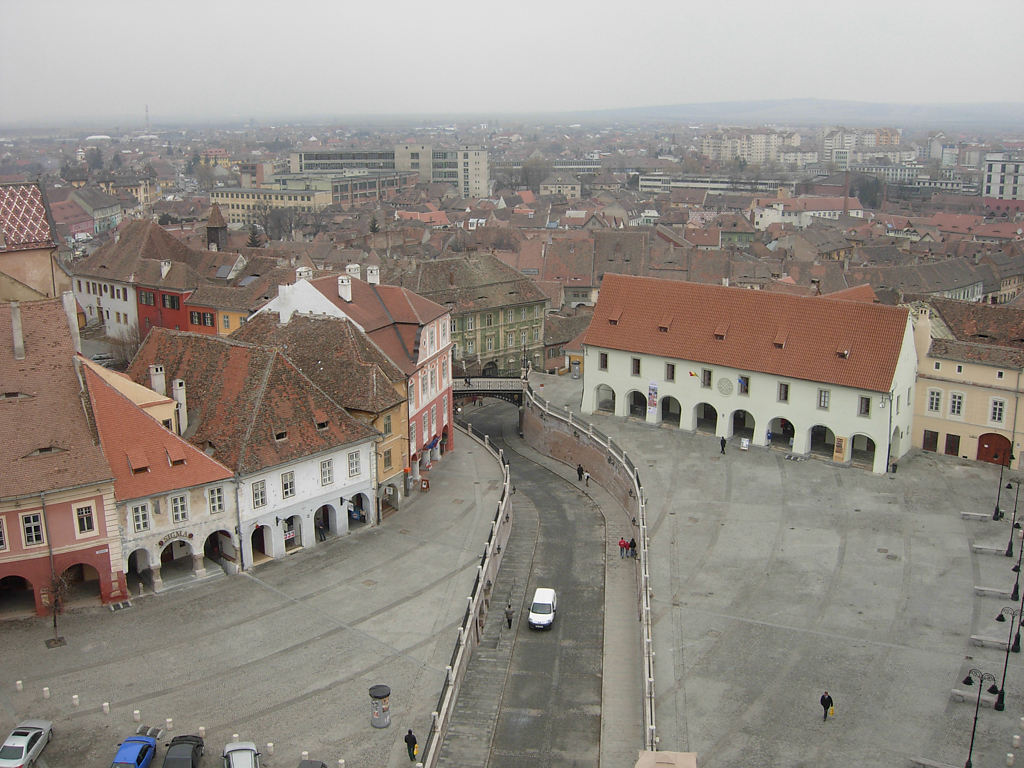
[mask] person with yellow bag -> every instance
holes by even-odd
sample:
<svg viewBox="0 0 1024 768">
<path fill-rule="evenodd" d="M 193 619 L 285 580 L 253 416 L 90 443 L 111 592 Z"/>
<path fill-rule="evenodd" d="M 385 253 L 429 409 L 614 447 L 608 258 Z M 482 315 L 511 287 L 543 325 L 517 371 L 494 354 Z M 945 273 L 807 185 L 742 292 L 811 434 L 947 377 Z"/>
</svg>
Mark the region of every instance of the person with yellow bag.
<svg viewBox="0 0 1024 768">
<path fill-rule="evenodd" d="M 834 702 L 828 691 L 825 691 L 820 699 L 820 703 L 823 709 L 823 721 L 827 720 L 830 715 L 834 715 Z"/>
<path fill-rule="evenodd" d="M 417 740 L 411 728 L 409 729 L 407 734 L 404 738 L 407 748 L 410 761 L 415 761 L 418 751 L 418 745 Z"/>
</svg>

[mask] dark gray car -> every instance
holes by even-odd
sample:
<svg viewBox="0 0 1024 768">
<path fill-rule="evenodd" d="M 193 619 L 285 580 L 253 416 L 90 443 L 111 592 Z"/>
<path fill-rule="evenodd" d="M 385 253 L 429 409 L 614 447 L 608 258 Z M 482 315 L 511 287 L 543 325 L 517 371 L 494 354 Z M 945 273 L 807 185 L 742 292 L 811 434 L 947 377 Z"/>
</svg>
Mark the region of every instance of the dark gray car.
<svg viewBox="0 0 1024 768">
<path fill-rule="evenodd" d="M 204 740 L 198 735 L 180 735 L 174 737 L 169 744 L 163 763 L 163 768 L 198 768 L 204 751 Z"/>
</svg>

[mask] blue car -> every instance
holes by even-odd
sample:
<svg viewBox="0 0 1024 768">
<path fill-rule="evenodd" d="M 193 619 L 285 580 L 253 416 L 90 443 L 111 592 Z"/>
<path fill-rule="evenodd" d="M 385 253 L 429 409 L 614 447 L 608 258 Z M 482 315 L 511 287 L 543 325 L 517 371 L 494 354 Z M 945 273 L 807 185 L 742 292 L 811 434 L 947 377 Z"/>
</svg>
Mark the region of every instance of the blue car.
<svg viewBox="0 0 1024 768">
<path fill-rule="evenodd" d="M 133 735 L 124 740 L 120 745 L 113 762 L 111 768 L 148 768 L 153 762 L 156 751 L 156 738 L 142 735 Z"/>
</svg>

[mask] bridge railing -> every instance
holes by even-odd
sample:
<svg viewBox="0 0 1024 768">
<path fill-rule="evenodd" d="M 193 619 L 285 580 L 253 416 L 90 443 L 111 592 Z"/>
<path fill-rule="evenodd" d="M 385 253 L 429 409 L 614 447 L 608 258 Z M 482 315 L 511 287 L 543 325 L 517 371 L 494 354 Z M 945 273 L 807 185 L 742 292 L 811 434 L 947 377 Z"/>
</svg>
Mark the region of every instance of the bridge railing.
<svg viewBox="0 0 1024 768">
<path fill-rule="evenodd" d="M 451 720 L 460 686 L 464 679 L 472 653 L 479 643 L 490 602 L 492 589 L 500 563 L 503 550 L 506 546 L 511 529 L 510 472 L 502 451 L 493 447 L 488 437 L 458 422 L 454 425 L 489 452 L 500 465 L 503 477 L 501 495 L 492 521 L 489 535 L 483 550 L 472 591 L 467 597 L 467 605 L 445 675 L 436 710 L 432 712 L 430 731 L 427 735 L 418 766 L 435 767 L 440 756 L 440 749 Z"/>
<path fill-rule="evenodd" d="M 658 747 L 655 711 L 653 628 L 651 605 L 652 593 L 649 566 L 649 535 L 646 514 L 646 499 L 638 470 L 625 451 L 606 435 L 570 411 L 553 405 L 537 395 L 527 381 L 522 381 L 525 395 L 524 406 L 539 409 L 543 418 L 552 417 L 564 422 L 573 436 L 580 442 L 586 440 L 605 449 L 609 464 L 618 463 L 628 477 L 630 485 L 628 494 L 635 507 L 635 520 L 639 528 L 638 552 L 640 573 L 639 610 L 642 638 L 644 743 L 647 750 L 656 751 Z"/>
</svg>

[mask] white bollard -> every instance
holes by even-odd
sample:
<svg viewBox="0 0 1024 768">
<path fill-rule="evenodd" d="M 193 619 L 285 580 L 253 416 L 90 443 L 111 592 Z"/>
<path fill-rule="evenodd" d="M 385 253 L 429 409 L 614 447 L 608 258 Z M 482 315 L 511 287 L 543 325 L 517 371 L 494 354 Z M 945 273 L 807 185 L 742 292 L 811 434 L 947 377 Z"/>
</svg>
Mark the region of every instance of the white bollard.
<svg viewBox="0 0 1024 768">
<path fill-rule="evenodd" d="M 72 696 L 72 702 L 73 706 L 77 707 L 81 704 L 80 703 L 79 695 L 76 694 Z"/>
<path fill-rule="evenodd" d="M 1013 766 L 1015 761 L 1015 757 L 1013 753 L 1006 753 L 1006 766 Z"/>
<path fill-rule="evenodd" d="M 17 680 L 16 683 L 16 690 L 19 692 L 23 691 L 23 681 L 21 680 Z"/>
<path fill-rule="evenodd" d="M 308 751 L 303 750 L 301 754 L 301 760 L 308 760 L 309 756 L 309 755 Z"/>
<path fill-rule="evenodd" d="M 138 593 L 140 597 L 143 596 L 144 592 L 144 586 L 141 582 L 139 585 L 139 591 Z"/>
<path fill-rule="evenodd" d="M 133 721 L 136 722 L 140 722 L 141 719 L 141 715 L 140 710 L 136 709 L 133 712 Z"/>
<path fill-rule="evenodd" d="M 1024 730 L 1024 716 L 1022 716 L 1019 720 L 1019 726 L 1018 726 L 1020 730 Z"/>
<path fill-rule="evenodd" d="M 102 710 L 104 714 L 110 714 L 110 706 L 109 702 L 103 702 L 102 706 Z"/>
<path fill-rule="evenodd" d="M 345 760 L 343 759 L 339 759 L 338 762 L 338 768 L 345 768 Z"/>
<path fill-rule="evenodd" d="M 1016 748 L 1020 747 L 1021 742 L 1021 738 L 1019 734 L 1014 734 L 1012 738 L 1012 747 Z"/>
<path fill-rule="evenodd" d="M 172 731 L 173 729 L 173 719 L 171 718 L 166 718 L 166 730 L 168 731 Z"/>
<path fill-rule="evenodd" d="M 274 743 L 272 742 L 268 742 L 266 746 L 267 750 L 268 755 L 273 755 L 274 753 Z"/>
<path fill-rule="evenodd" d="M 50 697 L 50 691 L 49 687 L 44 687 L 43 690 L 43 698 L 45 699 L 49 699 Z M 1024 718 L 1021 719 L 1024 720 Z"/>
<path fill-rule="evenodd" d="M 200 737 L 205 739 L 206 735 L 206 731 L 205 726 L 200 726 L 198 730 L 199 735 Z"/>
<path fill-rule="evenodd" d="M 237 742 L 239 739 L 239 734 L 235 733 L 233 734 L 232 735 L 232 740 L 233 742 Z"/>
</svg>

